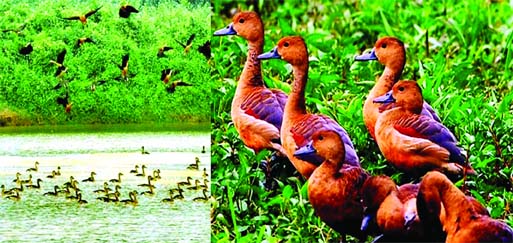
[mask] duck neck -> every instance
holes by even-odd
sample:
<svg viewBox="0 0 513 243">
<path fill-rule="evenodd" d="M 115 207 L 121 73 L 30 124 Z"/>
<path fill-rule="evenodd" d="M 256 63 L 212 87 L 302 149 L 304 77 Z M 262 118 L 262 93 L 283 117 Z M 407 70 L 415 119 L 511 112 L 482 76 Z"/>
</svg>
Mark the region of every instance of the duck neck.
<svg viewBox="0 0 513 243">
<path fill-rule="evenodd" d="M 387 92 L 391 90 L 394 84 L 399 80 L 403 70 L 403 67 L 397 68 L 385 67 L 383 73 L 380 77 L 377 82 L 374 86 L 371 91 L 371 97 L 375 98 L 376 97 L 383 95 Z"/>
<path fill-rule="evenodd" d="M 291 115 L 297 115 L 306 114 L 305 94 L 305 90 L 308 77 L 308 61 L 303 64 L 299 65 L 293 65 L 293 72 L 294 80 L 292 85 L 292 89 L 289 95 L 285 108 L 285 113 Z"/>
<path fill-rule="evenodd" d="M 238 89 L 242 90 L 247 88 L 263 86 L 263 83 L 261 73 L 261 61 L 256 57 L 263 52 L 263 42 L 264 44 L 263 38 L 256 41 L 250 41 L 248 44 L 248 52 L 246 61 L 241 75 L 239 81 Z"/>
<path fill-rule="evenodd" d="M 462 192 L 456 187 L 452 185 L 449 181 L 445 181 L 445 183 L 439 187 L 440 199 L 443 205 L 445 212 L 445 222 L 441 222 L 444 224 L 444 228 L 447 233 L 453 233 L 460 227 L 466 223 L 466 221 L 471 220 L 475 214 L 474 210 L 466 198 L 463 192 Z"/>
</svg>

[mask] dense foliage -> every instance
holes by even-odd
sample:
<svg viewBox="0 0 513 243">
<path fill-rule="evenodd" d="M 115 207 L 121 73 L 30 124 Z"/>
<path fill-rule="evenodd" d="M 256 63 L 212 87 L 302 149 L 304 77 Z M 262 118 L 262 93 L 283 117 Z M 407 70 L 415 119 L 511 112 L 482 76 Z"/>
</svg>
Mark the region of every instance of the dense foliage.
<svg viewBox="0 0 513 243">
<path fill-rule="evenodd" d="M 249 5 L 235 3 L 225 0 L 215 0 L 213 6 L 212 31 L 225 27 L 231 20 L 231 15 L 237 8 L 259 11 L 264 22 L 266 38 L 264 51 L 269 51 L 282 36 L 300 35 L 306 40 L 310 54 L 310 68 L 306 96 L 308 110 L 326 114 L 338 121 L 348 132 L 355 146 L 363 167 L 373 175 L 384 174 L 391 176 L 397 183 L 409 182 L 407 177 L 385 162 L 376 144 L 370 137 L 363 123 L 362 112 L 363 101 L 384 67 L 378 63 L 354 63 L 354 56 L 371 48 L 379 37 L 396 36 L 407 45 L 407 64 L 402 79 L 415 79 L 422 86 L 425 99 L 434 107 L 444 123 L 456 136 L 468 155 L 468 160 L 477 172 L 477 176 L 470 176 L 455 183 L 458 187 L 484 204 L 494 218 L 503 219 L 511 226 L 513 222 L 512 204 L 513 200 L 513 137 L 511 133 L 513 126 L 513 61 L 513 6 L 501 1 L 356 1 L 348 0 L 336 1 L 318 0 L 303 4 L 299 1 L 283 0 L 278 2 L 256 1 Z M 254 241 L 331 242 L 339 238 L 338 233 L 329 228 L 316 217 L 307 199 L 305 180 L 296 175 L 281 176 L 277 190 L 266 191 L 260 184 L 265 175 L 257 166 L 269 153 L 254 154 L 242 144 L 231 122 L 229 112 L 237 81 L 244 64 L 247 48 L 246 41 L 239 37 L 212 37 L 212 81 L 216 87 L 213 91 L 212 138 L 213 194 L 216 198 L 212 217 L 212 241 Z M 282 60 L 271 60 L 262 63 L 264 80 L 269 87 L 278 87 L 288 92 L 292 76 L 290 67 Z"/>
<path fill-rule="evenodd" d="M 0 42 L 2 48 L 0 58 L 0 116 L 20 124 L 106 123 L 163 121 L 208 121 L 209 103 L 211 87 L 207 81 L 209 77 L 207 59 L 196 49 L 210 39 L 210 5 L 207 1 L 143 0 L 129 2 L 140 11 L 127 18 L 120 18 L 118 12 L 122 3 L 118 1 L 45 0 L 41 1 L 21 0 L 0 1 L 0 9 L 3 13 L 0 19 Z M 194 86 L 179 87 L 171 94 L 167 92 L 164 84 L 160 79 L 162 70 L 169 68 L 175 71 L 170 81 L 181 80 Z M 54 76 L 58 67 L 50 63 L 64 49 L 68 50 L 63 63 L 68 69 L 62 80 Z M 60 82 L 69 83 L 69 102 L 73 103 L 71 113 L 66 115 L 63 107 L 55 100 L 66 95 L 66 87 L 53 89 Z M 118 67 L 124 54 L 129 54 L 129 81 L 120 80 L 121 72 Z M 76 20 L 66 20 L 62 18 L 81 15 L 101 6 L 100 10 L 88 18 L 86 26 Z M 190 50 L 187 54 L 178 42 L 186 42 L 191 34 L 196 34 Z M 26 57 L 18 53 L 28 43 L 32 43 L 33 51 Z M 157 51 L 164 45 L 174 48 L 166 52 L 166 57 L 157 58 Z M 78 48 L 77 40 L 83 37 L 91 38 L 95 43 L 85 43 Z M 90 88 L 93 83 L 97 83 L 94 93 Z M 103 85 L 97 84 L 101 80 L 107 81 Z"/>
</svg>

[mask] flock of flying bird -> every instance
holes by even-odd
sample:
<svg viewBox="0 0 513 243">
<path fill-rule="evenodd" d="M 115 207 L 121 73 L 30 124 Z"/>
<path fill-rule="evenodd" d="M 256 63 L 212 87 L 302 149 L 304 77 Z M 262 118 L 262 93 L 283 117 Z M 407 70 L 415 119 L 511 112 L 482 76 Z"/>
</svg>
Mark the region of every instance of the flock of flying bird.
<svg viewBox="0 0 513 243">
<path fill-rule="evenodd" d="M 57 69 L 54 75 L 58 80 L 60 82 L 53 88 L 57 90 L 64 86 L 66 88 L 65 95 L 56 99 L 57 103 L 63 106 L 66 113 L 70 113 L 72 108 L 73 103 L 70 100 L 68 84 L 64 77 L 68 69 L 64 64 L 66 53 L 66 48 L 57 55 L 57 60 L 52 60 L 49 62 L 56 65 Z M 176 89 L 177 86 L 192 86 L 192 84 L 179 80 L 171 81 L 172 74 L 176 74 L 177 72 L 170 69 L 163 69 L 161 72 L 161 81 L 163 81 L 166 86 L 166 91 L 169 93 L 173 93 Z M 129 75 L 128 69 L 129 59 L 129 54 L 127 53 L 122 58 L 121 65 L 118 66 L 121 72 L 120 76 L 112 79 L 120 81 L 128 81 L 129 77 L 133 77 L 134 75 Z M 101 6 L 97 8 L 86 13 L 87 14 L 61 18 L 63 19 L 72 21 L 76 20 L 81 22 L 84 28 L 87 24 L 88 18 L 97 13 L 102 8 Z M 136 8 L 127 4 L 120 7 L 119 12 L 119 18 L 129 18 L 131 14 L 140 12 Z M 185 43 L 175 40 L 178 44 L 184 48 L 184 52 L 189 53 L 196 35 L 192 33 Z M 34 48 L 30 42 L 25 46 L 21 47 L 19 50 L 19 54 L 30 60 L 30 54 L 33 52 Z M 198 47 L 197 50 L 205 56 L 207 60 L 210 59 L 210 41 L 208 41 Z M 78 48 L 87 43 L 96 44 L 94 40 L 88 37 L 82 37 L 76 41 L 75 47 Z M 172 47 L 166 45 L 159 48 L 157 55 L 158 58 L 166 57 L 165 51 L 166 52 L 173 49 Z M 96 80 L 91 85 L 91 91 L 95 91 L 97 86 L 107 83 L 107 80 Z M 20 34 L 26 25 L 22 25 L 19 29 L 7 29 L 1 32 L 12 32 Z"/>
<path fill-rule="evenodd" d="M 376 235 L 375 242 L 399 241 L 494 242 L 513 242 L 513 230 L 504 222 L 491 218 L 487 210 L 474 198 L 467 196 L 455 186 L 445 174 L 456 177 L 476 173 L 466 160 L 466 156 L 451 131 L 443 125 L 433 109 L 423 99 L 421 89 L 415 81 L 400 80 L 406 61 L 404 44 L 395 37 L 385 37 L 378 40 L 371 52 L 357 56 L 356 61 L 378 60 L 386 69 L 371 90 L 363 107 L 364 124 L 387 161 L 400 170 L 416 178 L 423 176 L 419 183 L 413 183 L 397 186 L 390 177 L 383 175 L 370 175 L 361 166 L 353 144 L 347 132 L 334 120 L 322 114 L 312 114 L 306 110 L 305 89 L 308 78 L 308 51 L 303 38 L 296 36 L 283 37 L 270 52 L 263 53 L 264 39 L 264 25 L 256 12 L 246 11 L 237 13 L 227 27 L 214 32 L 214 36 L 236 35 L 248 40 L 248 55 L 232 102 L 231 117 L 242 141 L 257 153 L 266 148 L 287 157 L 299 173 L 308 180 L 308 198 L 316 213 L 327 225 L 342 234 L 342 241 L 348 233 L 363 242 L 370 235 Z M 262 80 L 261 61 L 273 58 L 281 59 L 292 65 L 294 79 L 289 95 L 278 89 L 268 89 Z"/>
<path fill-rule="evenodd" d="M 129 175 L 146 179 L 146 183 L 137 184 L 143 191 L 139 193 L 137 190 L 131 190 L 127 192 L 128 198 L 123 200 L 120 190 L 122 189 L 123 173 L 119 172 L 117 178 L 103 181 L 102 187 L 91 193 L 97 194 L 96 200 L 105 202 L 129 204 L 134 206 L 139 204 L 137 196 L 156 196 L 155 185 L 162 178 L 160 175 L 160 169 L 154 169 L 151 174 L 147 172 L 148 166 L 144 165 L 135 165 L 133 170 L 129 170 Z M 172 203 L 176 200 L 185 200 L 190 199 L 196 202 L 207 202 L 209 199 L 208 193 L 209 189 L 209 176 L 205 167 L 203 171 L 201 178 L 194 179 L 189 175 L 186 181 L 177 182 L 176 187 L 167 189 L 169 196 L 160 200 L 165 203 Z M 75 201 L 80 204 L 89 203 L 81 197 L 84 191 L 78 187 L 79 183 L 94 183 L 99 181 L 94 177 L 97 175 L 95 171 L 90 172 L 90 177 L 83 179 L 79 182 L 74 176 L 70 176 L 68 181 L 59 186 L 52 182 L 57 178 L 62 176 L 61 168 L 59 165 L 56 170 L 52 170 L 46 177 L 45 181 L 54 184 L 51 188 L 54 189 L 43 193 L 43 196 L 50 196 L 57 197 L 61 195 L 67 199 Z M 21 200 L 23 190 L 34 189 L 39 190 L 43 188 L 43 179 L 40 178 L 45 176 L 39 169 L 40 162 L 36 161 L 33 167 L 26 170 L 28 174 L 27 179 L 22 179 L 22 174 L 18 171 L 13 181 L 15 186 L 8 189 L 5 185 L 1 185 L 1 193 L 4 198 L 17 201 Z M 200 160 L 196 156 L 195 163 L 187 165 L 186 169 L 192 171 L 200 171 Z M 191 192 L 200 191 L 201 195 L 197 197 L 187 198 L 183 195 L 186 190 Z M 142 147 L 142 155 L 150 154 Z M 32 174 L 38 174 L 42 177 L 35 179 Z M 113 190 L 110 186 L 115 186 Z"/>
</svg>

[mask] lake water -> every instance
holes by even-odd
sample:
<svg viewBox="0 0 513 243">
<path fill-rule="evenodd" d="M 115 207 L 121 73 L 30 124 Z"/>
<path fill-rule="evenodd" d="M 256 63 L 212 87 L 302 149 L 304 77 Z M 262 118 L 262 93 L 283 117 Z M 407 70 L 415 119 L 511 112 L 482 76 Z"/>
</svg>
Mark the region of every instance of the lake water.
<svg viewBox="0 0 513 243">
<path fill-rule="evenodd" d="M 78 126 L 10 128 L 0 128 L 0 183 L 8 188 L 19 187 L 14 181 L 17 172 L 21 172 L 21 179 L 26 180 L 31 173 L 33 184 L 39 177 L 43 180 L 41 189 L 30 189 L 24 188 L 19 201 L 4 198 L 0 199 L 0 242 L 198 242 L 210 242 L 210 202 L 194 202 L 193 198 L 203 196 L 200 190 L 184 190 L 184 200 L 176 200 L 172 203 L 165 203 L 160 200 L 169 197 L 169 188 L 176 188 L 176 182 L 185 181 L 188 176 L 203 181 L 203 167 L 210 173 L 210 134 L 207 125 L 181 125 L 162 126 Z M 144 164 L 147 168 L 145 173 L 151 175 L 154 170 L 160 169 L 161 179 L 155 182 L 154 196 L 137 195 L 138 205 L 134 206 L 111 202 L 104 202 L 96 199 L 100 195 L 92 192 L 103 187 L 103 183 L 118 176 L 119 171 L 123 174 L 121 183 L 109 183 L 109 187 L 113 189 L 116 184 L 120 185 L 120 199 L 129 199 L 128 192 L 136 190 L 140 193 L 149 189 L 137 185 L 147 182 L 147 178 L 136 176 L 128 171 Z M 78 180 L 83 199 L 87 200 L 88 204 L 80 204 L 75 200 L 66 199 L 64 195 L 54 196 L 43 196 L 44 192 L 53 191 L 54 184 L 61 186 L 70 179 L 70 175 Z M 186 170 L 187 165 L 194 163 L 196 156 L 201 160 L 198 171 Z M 47 178 L 60 165 L 62 174 L 53 179 Z M 83 182 L 93 170 L 96 174 L 94 182 Z M 25 172 L 29 168 L 34 167 L 35 160 L 39 162 L 38 172 Z M 141 154 L 142 145 L 151 154 Z M 207 153 L 201 153 L 203 145 Z"/>
</svg>

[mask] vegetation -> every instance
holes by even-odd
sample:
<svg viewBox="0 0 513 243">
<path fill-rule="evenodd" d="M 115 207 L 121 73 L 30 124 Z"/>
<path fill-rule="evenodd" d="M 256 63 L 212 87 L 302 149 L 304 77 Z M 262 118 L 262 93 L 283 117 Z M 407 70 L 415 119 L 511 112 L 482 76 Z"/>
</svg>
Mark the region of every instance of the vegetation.
<svg viewBox="0 0 513 243">
<path fill-rule="evenodd" d="M 208 1 L 150 0 L 136 0 L 129 3 L 140 11 L 127 18 L 119 18 L 118 13 L 121 3 L 116 1 L 45 0 L 41 1 L 21 0 L 8 0 L 0 2 L 0 9 L 4 13 L 0 19 L 0 41 L 2 48 L 0 58 L 0 110 L 4 110 L 0 118 L 2 124 L 62 124 L 117 123 L 187 121 L 208 121 L 210 92 L 207 59 L 196 49 L 210 39 L 210 6 Z M 162 70 L 168 68 L 176 70 L 170 81 L 181 80 L 194 86 L 188 87 L 178 87 L 174 93 L 168 93 L 164 84 L 160 79 Z M 50 63 L 63 49 L 68 50 L 63 63 L 68 69 L 61 80 L 54 76 L 58 67 Z M 100 10 L 88 18 L 87 24 L 83 26 L 80 21 L 62 19 L 68 17 L 81 15 L 102 6 Z M 129 54 L 128 81 L 121 79 L 120 65 L 124 54 Z M 65 96 L 69 89 L 69 102 L 73 103 L 70 115 L 66 114 L 63 106 L 57 103 L 57 98 Z M 185 42 L 191 34 L 196 34 L 190 50 L 187 54 L 177 41 Z M 28 43 L 32 44 L 34 51 L 25 57 L 18 51 Z M 157 58 L 157 51 L 164 45 L 174 48 L 166 52 L 166 57 Z M 96 43 L 85 43 L 78 48 L 77 40 L 83 37 L 90 37 Z M 53 89 L 59 82 L 68 83 L 68 87 Z M 93 83 L 97 83 L 94 93 L 90 88 Z M 102 85 L 98 84 L 101 79 L 107 81 Z"/>
<path fill-rule="evenodd" d="M 363 100 L 384 68 L 377 62 L 355 63 L 354 56 L 370 49 L 379 37 L 396 36 L 407 44 L 407 64 L 402 79 L 416 79 L 423 89 L 424 97 L 435 109 L 445 124 L 456 136 L 468 155 L 468 160 L 477 172 L 477 176 L 470 176 L 456 182 L 457 186 L 484 204 L 494 218 L 502 219 L 513 227 L 513 146 L 512 130 L 513 126 L 513 31 L 512 6 L 502 1 L 359 1 L 345 0 L 339 1 L 317 0 L 304 4 L 294 0 L 271 1 L 257 1 L 252 5 L 239 4 L 226 0 L 214 0 L 213 7 L 212 32 L 226 26 L 231 20 L 231 12 L 238 7 L 243 10 L 259 10 L 264 23 L 266 38 L 264 51 L 270 51 L 280 38 L 289 35 L 300 35 L 306 40 L 310 54 L 310 71 L 306 94 L 309 111 L 325 113 L 335 119 L 347 130 L 355 145 L 363 167 L 373 175 L 387 174 L 400 184 L 409 182 L 407 177 L 385 162 L 376 144 L 370 137 L 363 123 L 362 112 Z M 266 191 L 259 183 L 264 180 L 264 173 L 258 167 L 259 161 L 270 155 L 267 151 L 256 155 L 242 144 L 231 122 L 229 112 L 237 81 L 244 64 L 247 48 L 246 41 L 239 37 L 212 37 L 212 81 L 213 85 L 212 142 L 213 194 L 216 198 L 212 216 L 212 240 L 222 242 L 228 241 L 281 242 L 333 242 L 341 236 L 319 220 L 308 203 L 305 180 L 296 174 L 278 177 L 279 185 L 276 190 Z M 291 69 L 284 61 L 263 61 L 263 75 L 266 85 L 289 91 L 289 84 L 292 79 Z"/>
</svg>

